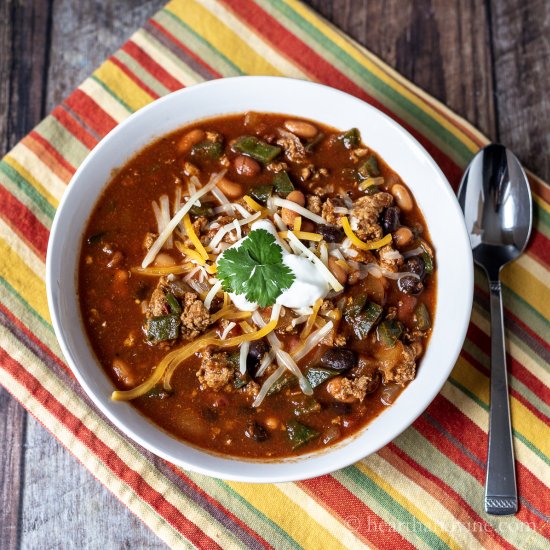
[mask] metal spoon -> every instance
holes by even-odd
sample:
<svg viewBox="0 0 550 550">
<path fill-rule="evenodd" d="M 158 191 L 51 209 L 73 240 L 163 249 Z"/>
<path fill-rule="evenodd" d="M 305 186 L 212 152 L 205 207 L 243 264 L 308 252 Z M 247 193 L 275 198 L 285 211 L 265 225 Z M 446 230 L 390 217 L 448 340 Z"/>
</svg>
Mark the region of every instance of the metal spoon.
<svg viewBox="0 0 550 550">
<path fill-rule="evenodd" d="M 490 144 L 475 155 L 465 173 L 459 189 L 458 198 L 464 214 L 473 252 L 474 261 L 485 270 L 489 280 L 491 320 L 491 374 L 489 440 L 485 492 L 485 511 L 490 514 L 505 515 L 517 513 L 518 506 L 510 416 L 507 375 L 500 276 L 502 267 L 519 256 L 523 251 L 529 239 L 532 223 L 532 199 L 528 180 L 517 158 L 501 144 Z"/>
</svg>

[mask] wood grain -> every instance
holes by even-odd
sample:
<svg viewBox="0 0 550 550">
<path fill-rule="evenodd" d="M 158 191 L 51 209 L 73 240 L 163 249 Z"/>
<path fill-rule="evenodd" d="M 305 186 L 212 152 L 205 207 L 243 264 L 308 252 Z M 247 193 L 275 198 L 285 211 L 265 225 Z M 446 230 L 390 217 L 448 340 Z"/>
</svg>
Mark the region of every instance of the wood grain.
<svg viewBox="0 0 550 550">
<path fill-rule="evenodd" d="M 528 167 L 546 179 L 550 179 L 549 91 L 550 87 L 550 3 L 544 0 L 308 0 L 304 1 L 404 75 L 477 126 L 491 138 L 511 147 Z M 3 451 L 0 475 L 0 548 L 8 550 L 16 548 L 162 548 L 163 544 L 26 413 L 0 388 L 0 447 Z M 87 0 L 0 0 L 0 154 L 4 154 L 137 29 L 151 15 L 164 4 L 164 0 Z"/>
</svg>

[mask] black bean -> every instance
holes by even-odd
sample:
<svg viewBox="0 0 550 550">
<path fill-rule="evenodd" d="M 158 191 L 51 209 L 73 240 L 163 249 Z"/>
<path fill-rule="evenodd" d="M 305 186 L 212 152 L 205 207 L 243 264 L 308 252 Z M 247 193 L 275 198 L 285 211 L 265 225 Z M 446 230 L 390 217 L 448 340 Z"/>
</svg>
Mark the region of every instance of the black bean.
<svg viewBox="0 0 550 550">
<path fill-rule="evenodd" d="M 424 287 L 421 281 L 415 277 L 411 276 L 407 276 L 399 279 L 397 285 L 400 291 L 406 294 L 414 295 L 418 295 L 422 292 Z"/>
<path fill-rule="evenodd" d="M 247 369 L 251 372 L 253 372 L 259 364 L 262 359 L 269 349 L 269 347 L 265 341 L 262 339 L 260 340 L 252 341 L 250 344 L 249 350 L 247 358 Z"/>
<path fill-rule="evenodd" d="M 406 261 L 405 265 L 403 270 L 409 272 L 415 273 L 422 279 L 425 274 L 425 264 L 423 260 L 420 256 L 413 256 Z"/>
<path fill-rule="evenodd" d="M 351 350 L 343 348 L 331 348 L 325 352 L 321 358 L 321 362 L 323 366 L 341 372 L 351 369 L 356 365 L 356 354 Z"/>
<path fill-rule="evenodd" d="M 324 240 L 328 243 L 338 243 L 342 241 L 344 237 L 344 233 L 342 228 L 332 225 L 324 225 L 322 224 L 317 227 L 317 232 L 321 234 Z"/>
<path fill-rule="evenodd" d="M 399 219 L 400 209 L 395 206 L 389 206 L 385 211 L 382 217 L 382 225 L 385 233 L 391 233 L 397 230 L 400 225 L 400 217 Z"/>
<path fill-rule="evenodd" d="M 247 426 L 245 431 L 245 435 L 249 438 L 253 439 L 258 442 L 266 441 L 270 437 L 265 427 L 257 422 L 250 422 Z"/>
<path fill-rule="evenodd" d="M 335 413 L 339 415 L 348 415 L 353 412 L 353 408 L 352 404 L 335 401 L 328 404 L 329 408 Z"/>
</svg>

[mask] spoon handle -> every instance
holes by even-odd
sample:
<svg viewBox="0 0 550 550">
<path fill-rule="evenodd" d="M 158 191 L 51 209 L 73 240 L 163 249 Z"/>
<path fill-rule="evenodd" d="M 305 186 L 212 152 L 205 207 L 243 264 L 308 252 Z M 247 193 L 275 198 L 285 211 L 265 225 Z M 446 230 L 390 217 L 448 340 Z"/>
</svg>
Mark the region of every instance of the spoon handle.
<svg viewBox="0 0 550 550">
<path fill-rule="evenodd" d="M 510 415 L 503 317 L 501 287 L 500 281 L 489 281 L 490 291 L 491 329 L 491 359 L 489 437 L 485 494 L 485 509 L 488 514 L 499 515 L 507 515 L 516 513 L 518 508 L 513 448 Z"/>
</svg>

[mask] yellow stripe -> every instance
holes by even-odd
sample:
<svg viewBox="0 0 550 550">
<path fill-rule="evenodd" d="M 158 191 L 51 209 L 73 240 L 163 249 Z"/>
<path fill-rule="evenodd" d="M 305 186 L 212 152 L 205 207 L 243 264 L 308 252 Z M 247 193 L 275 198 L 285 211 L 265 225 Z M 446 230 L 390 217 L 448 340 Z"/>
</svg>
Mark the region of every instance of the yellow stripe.
<svg viewBox="0 0 550 550">
<path fill-rule="evenodd" d="M 86 94 L 89 97 L 114 120 L 119 123 L 126 119 L 132 113 L 128 109 L 119 102 L 104 89 L 99 83 L 92 79 L 89 78 L 80 85 L 79 90 Z"/>
<path fill-rule="evenodd" d="M 8 226 L 2 218 L 0 218 L 0 235 L 2 235 L 14 253 L 18 255 L 21 259 L 33 272 L 39 279 L 44 280 L 45 278 L 45 265 L 43 260 Z"/>
<path fill-rule="evenodd" d="M 34 187 L 47 201 L 50 204 L 56 209 L 60 201 L 55 196 L 51 194 L 49 190 L 45 187 L 14 157 L 12 155 L 15 149 L 3 158 L 4 162 L 9 165 Z M 33 166 L 32 162 L 30 166 Z M 44 168 L 48 170 L 50 169 Z"/>
<path fill-rule="evenodd" d="M 103 82 L 116 96 L 120 98 L 134 111 L 135 111 L 155 100 L 152 96 L 146 92 L 120 69 L 120 68 L 111 61 L 107 60 L 94 72 L 94 76 Z"/>
<path fill-rule="evenodd" d="M 335 518 L 330 511 L 301 489 L 295 483 L 280 483 L 276 486 L 285 496 L 291 500 L 298 506 L 310 517 L 314 517 L 316 521 L 325 527 L 341 544 L 347 548 L 357 548 L 364 544 L 361 540 L 354 535 L 353 531 L 343 526 L 342 523 Z"/>
<path fill-rule="evenodd" d="M 211 518 L 209 514 L 196 505 L 171 482 L 148 460 L 128 442 L 124 436 L 118 434 L 90 408 L 85 404 L 81 398 L 68 387 L 35 356 L 19 343 L 17 339 L 9 333 L 4 335 L 2 331 L 6 331 L 0 327 L 0 332 L 4 348 L 9 355 L 22 364 L 29 373 L 40 381 L 43 387 L 50 393 L 68 410 L 78 418 L 97 438 L 114 451 L 117 456 L 130 468 L 142 476 L 145 482 L 162 495 L 171 504 L 179 510 L 184 512 L 187 519 L 200 527 L 208 536 L 222 544 L 235 544 L 235 537 L 220 524 Z M 120 498 L 129 491 L 134 494 L 132 489 L 124 483 L 115 494 Z M 96 458 L 93 454 L 88 451 L 83 453 L 75 452 L 75 456 L 84 461 L 89 457 Z M 76 439 L 74 435 L 70 434 L 71 438 Z M 158 519 L 157 511 L 153 512 Z"/>
<path fill-rule="evenodd" d="M 441 394 L 487 435 L 488 430 L 488 412 L 477 403 L 458 388 L 447 382 L 442 389 Z M 537 455 L 519 439 L 515 438 L 514 445 L 516 460 L 542 482 L 550 487 L 550 467 Z"/>
<path fill-rule="evenodd" d="M 533 193 L 533 198 L 537 205 L 544 210 L 549 214 L 550 214 L 550 205 L 541 197 L 535 193 Z"/>
<path fill-rule="evenodd" d="M 0 276 L 6 279 L 8 282 L 35 311 L 47 322 L 51 322 L 47 304 L 45 284 L 43 280 L 39 279 L 36 275 L 14 250 L 10 246 L 3 238 L 0 238 L 0 258 L 2 258 L 2 262 L 0 262 Z"/>
<path fill-rule="evenodd" d="M 245 499 L 254 507 L 282 528 L 291 537 L 304 548 L 318 548 L 322 540 L 322 547 L 334 550 L 346 548 L 337 539 L 303 510 L 300 506 L 296 504 L 280 491 L 276 485 L 262 485 L 261 490 L 254 484 L 227 482 L 228 485 Z"/>
<path fill-rule="evenodd" d="M 529 441 L 545 455 L 550 457 L 550 428 L 521 403 L 515 397 L 511 396 L 510 401 L 511 412 L 514 428 L 519 433 Z M 468 390 L 477 397 L 485 404 L 489 405 L 489 380 L 486 376 L 476 369 L 465 359 L 460 357 L 450 377 Z"/>
<path fill-rule="evenodd" d="M 210 43 L 214 48 L 221 52 L 242 70 L 245 74 L 256 75 L 281 75 L 283 74 L 251 48 L 248 43 L 230 29 L 221 21 L 205 8 L 194 0 L 188 0 L 184 3 L 174 2 L 164 8 L 174 14 Z"/>
<path fill-rule="evenodd" d="M 250 48 L 279 71 L 286 76 L 303 79 L 308 78 L 306 74 L 300 69 L 298 65 L 279 53 L 269 42 L 265 41 L 262 35 L 258 33 L 255 29 L 247 25 L 235 16 L 219 2 L 212 0 L 198 0 L 201 4 L 213 14 L 238 36 L 246 36 L 246 41 Z"/>
<path fill-rule="evenodd" d="M 395 493 L 399 494 L 401 498 L 409 502 L 418 510 L 429 510 L 431 518 L 437 519 L 435 525 L 428 523 L 427 525 L 431 528 L 437 525 L 440 532 L 444 533 L 443 538 L 451 547 L 464 548 L 475 548 L 479 542 L 466 527 L 458 522 L 452 512 L 442 503 L 420 486 L 393 466 L 379 455 L 375 454 L 370 456 L 356 466 L 360 469 L 365 465 L 382 478 L 390 481 L 392 488 L 391 494 L 395 499 Z M 452 533 L 448 532 L 448 528 L 452 529 Z M 440 536 L 438 532 L 434 528 L 434 532 Z"/>
<path fill-rule="evenodd" d="M 462 142 L 471 152 L 475 152 L 479 149 L 479 145 L 474 142 L 438 113 L 427 105 L 413 94 L 401 83 L 390 76 L 391 71 L 379 69 L 371 60 L 371 54 L 365 51 L 360 52 L 355 44 L 343 39 L 344 38 L 309 9 L 294 0 L 286 0 L 286 3 L 296 12 L 313 26 L 329 40 L 335 44 L 361 65 L 368 71 L 387 84 L 399 94 L 407 99 L 436 121 L 450 133 Z"/>
<path fill-rule="evenodd" d="M 8 390 L 36 417 L 40 419 L 41 423 L 75 456 L 81 461 L 92 474 L 163 540 L 173 548 L 180 547 L 186 540 L 180 533 L 167 522 L 159 520 L 159 515 L 130 489 L 122 480 L 112 473 L 99 458 L 95 455 L 78 439 L 52 414 L 38 401 L 14 378 L 10 374 L 6 374 L 3 382 Z"/>
<path fill-rule="evenodd" d="M 544 284 L 531 273 L 524 268 L 516 261 L 507 266 L 501 273 L 501 279 L 504 284 L 510 288 L 541 314 L 546 319 L 550 319 L 550 300 L 544 298 L 548 293 L 548 287 Z"/>
<path fill-rule="evenodd" d="M 372 457 L 367 460 L 357 463 L 356 467 L 375 482 L 397 502 L 420 522 L 426 526 L 452 549 L 461 550 L 461 548 L 455 540 L 451 538 L 449 534 L 445 532 L 433 521 L 431 517 L 426 514 L 419 508 L 387 482 L 387 481 L 367 465 Z M 433 511 L 430 507 L 430 513 Z"/>
</svg>

